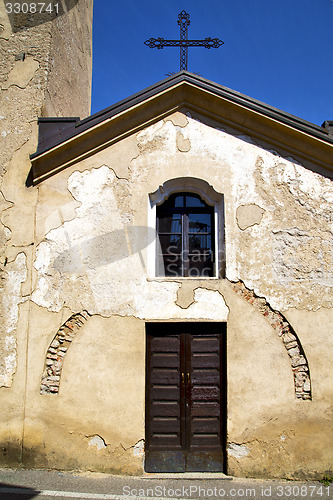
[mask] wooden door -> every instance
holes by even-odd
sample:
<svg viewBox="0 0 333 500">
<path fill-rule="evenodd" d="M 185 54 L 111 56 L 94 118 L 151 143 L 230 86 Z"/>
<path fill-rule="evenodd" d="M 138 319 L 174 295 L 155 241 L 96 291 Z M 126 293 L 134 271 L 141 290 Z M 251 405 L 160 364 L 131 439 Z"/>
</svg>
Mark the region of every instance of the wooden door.
<svg viewBox="0 0 333 500">
<path fill-rule="evenodd" d="M 225 448 L 226 411 L 225 390 L 225 323 L 151 323 L 147 325 L 146 374 L 146 449 L 145 468 L 147 472 L 223 471 Z"/>
</svg>

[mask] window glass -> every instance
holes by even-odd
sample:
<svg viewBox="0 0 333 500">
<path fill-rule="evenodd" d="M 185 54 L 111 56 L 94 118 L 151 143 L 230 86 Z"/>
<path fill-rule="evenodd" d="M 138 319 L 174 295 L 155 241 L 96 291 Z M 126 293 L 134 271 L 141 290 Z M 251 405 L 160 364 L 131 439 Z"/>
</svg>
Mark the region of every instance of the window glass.
<svg viewBox="0 0 333 500">
<path fill-rule="evenodd" d="M 186 207 L 205 207 L 206 205 L 201 199 L 198 195 L 186 195 Z"/>
<path fill-rule="evenodd" d="M 182 195 L 173 195 L 173 197 L 171 197 L 170 202 L 171 204 L 174 203 L 174 206 L 177 207 L 184 207 L 184 196 Z"/>
<path fill-rule="evenodd" d="M 214 208 L 208 205 L 196 194 L 184 193 L 178 193 L 170 196 L 162 205 L 157 207 L 157 228 L 159 240 L 157 271 L 158 275 L 163 276 L 203 277 L 214 276 L 214 263 L 215 259 L 214 248 Z"/>
<path fill-rule="evenodd" d="M 191 253 L 195 252 L 206 253 L 210 253 L 212 248 L 211 241 L 211 235 L 190 235 L 189 238 L 189 252 Z"/>
<path fill-rule="evenodd" d="M 159 235 L 159 239 L 162 253 L 162 255 L 167 254 L 181 254 L 182 250 L 182 236 L 180 235 Z"/>
<path fill-rule="evenodd" d="M 206 213 L 192 214 L 190 212 L 188 216 L 189 220 L 189 233 L 201 233 L 206 232 L 211 233 L 212 221 L 212 214 Z"/>
<path fill-rule="evenodd" d="M 181 214 L 161 214 L 160 219 L 159 217 L 158 231 L 160 234 L 163 233 L 176 233 L 181 234 L 182 231 L 181 226 Z"/>
</svg>

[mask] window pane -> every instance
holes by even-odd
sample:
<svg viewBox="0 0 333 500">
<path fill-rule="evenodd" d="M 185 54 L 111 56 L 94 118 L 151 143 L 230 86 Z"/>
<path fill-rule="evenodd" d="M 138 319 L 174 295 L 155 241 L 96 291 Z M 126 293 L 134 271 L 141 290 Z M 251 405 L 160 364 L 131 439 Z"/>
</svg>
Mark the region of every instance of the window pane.
<svg viewBox="0 0 333 500">
<path fill-rule="evenodd" d="M 171 254 L 169 255 L 181 254 L 182 249 L 181 242 L 182 244 L 182 239 L 181 235 L 175 235 L 171 234 L 173 235 L 159 235 L 159 238 L 161 249 L 162 254 Z"/>
<path fill-rule="evenodd" d="M 205 213 L 201 214 L 190 214 L 188 215 L 189 221 L 189 233 L 207 232 L 211 233 L 212 225 L 212 215 L 210 214 Z"/>
<path fill-rule="evenodd" d="M 215 259 L 214 244 L 214 208 L 205 203 L 198 194 L 182 192 L 173 194 L 160 206 L 156 208 L 157 222 L 157 228 L 160 245 L 157 245 L 157 271 L 160 276 L 178 276 L 203 277 L 214 276 L 214 263 Z"/>
<path fill-rule="evenodd" d="M 212 240 L 210 235 L 190 235 L 189 238 L 189 251 L 190 253 L 197 252 L 201 253 L 210 252 L 212 249 Z"/>
<path fill-rule="evenodd" d="M 185 197 L 184 194 L 181 193 L 177 194 L 170 195 L 168 199 L 161 205 L 157 207 L 157 215 L 159 211 L 160 210 L 164 210 L 163 211 L 176 208 L 183 208 L 184 206 L 184 201 Z"/>
<path fill-rule="evenodd" d="M 214 262 L 213 262 L 210 254 L 205 254 L 201 255 L 189 256 L 189 277 L 213 276 L 213 270 Z"/>
<path fill-rule="evenodd" d="M 181 257 L 179 256 L 177 257 L 175 256 L 164 255 L 159 257 L 159 276 L 170 276 L 168 277 L 177 276 L 182 276 L 182 266 Z"/>
<path fill-rule="evenodd" d="M 174 198 L 174 204 L 173 202 L 174 207 L 184 207 L 184 196 L 182 195 L 176 195 Z M 172 197 L 170 197 L 170 202 L 171 200 Z"/>
<path fill-rule="evenodd" d="M 175 214 L 171 215 L 161 215 L 159 218 L 159 223 L 158 232 L 161 233 L 177 233 L 181 234 L 181 215 L 179 214 Z"/>
<path fill-rule="evenodd" d="M 207 205 L 201 199 L 198 195 L 186 195 L 186 207 L 206 207 Z"/>
</svg>

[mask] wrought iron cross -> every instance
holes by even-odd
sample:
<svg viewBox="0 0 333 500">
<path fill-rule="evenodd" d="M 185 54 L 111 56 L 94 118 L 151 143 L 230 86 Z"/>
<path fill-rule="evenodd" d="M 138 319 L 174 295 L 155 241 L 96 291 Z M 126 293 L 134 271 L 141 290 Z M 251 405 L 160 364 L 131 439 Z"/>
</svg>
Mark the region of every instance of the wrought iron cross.
<svg viewBox="0 0 333 500">
<path fill-rule="evenodd" d="M 144 42 L 148 47 L 162 49 L 165 47 L 180 47 L 180 71 L 187 70 L 188 62 L 188 47 L 201 46 L 209 49 L 212 48 L 218 48 L 225 43 L 217 38 L 206 38 L 203 40 L 188 40 L 188 27 L 190 24 L 190 15 L 183 10 L 178 16 L 178 24 L 180 27 L 180 40 L 166 40 L 163 38 L 150 38 Z"/>
</svg>

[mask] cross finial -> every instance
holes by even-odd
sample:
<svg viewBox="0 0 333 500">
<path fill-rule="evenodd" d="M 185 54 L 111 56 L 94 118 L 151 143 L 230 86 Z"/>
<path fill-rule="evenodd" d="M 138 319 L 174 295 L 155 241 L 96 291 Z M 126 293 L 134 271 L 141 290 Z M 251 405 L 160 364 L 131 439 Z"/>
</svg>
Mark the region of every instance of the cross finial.
<svg viewBox="0 0 333 500">
<path fill-rule="evenodd" d="M 209 49 L 212 48 L 217 48 L 224 44 L 224 42 L 217 38 L 206 38 L 202 40 L 188 40 L 188 27 L 190 24 L 189 15 L 184 9 L 178 16 L 178 24 L 180 27 L 180 40 L 166 40 L 162 38 L 150 38 L 144 42 L 148 47 L 162 49 L 165 47 L 180 47 L 180 70 L 187 70 L 188 62 L 188 47 L 201 46 Z"/>
</svg>

